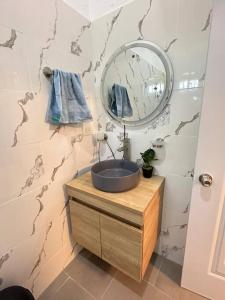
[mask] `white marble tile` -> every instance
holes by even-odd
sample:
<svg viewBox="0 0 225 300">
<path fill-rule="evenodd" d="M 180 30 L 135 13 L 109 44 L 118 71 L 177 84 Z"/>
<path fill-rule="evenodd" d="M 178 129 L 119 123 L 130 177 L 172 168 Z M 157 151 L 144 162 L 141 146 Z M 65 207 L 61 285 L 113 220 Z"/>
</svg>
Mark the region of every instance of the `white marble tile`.
<svg viewBox="0 0 225 300">
<path fill-rule="evenodd" d="M 166 49 L 171 40 L 175 38 L 177 33 L 178 19 L 178 0 L 173 0 L 172 2 L 164 1 L 153 1 L 151 7 L 149 1 L 145 0 L 141 1 L 135 1 L 122 8 L 121 12 L 117 10 L 104 17 L 93 22 L 92 30 L 94 54 L 94 60 L 97 61 L 102 53 L 102 61 L 104 65 L 112 54 L 120 47 L 126 43 L 135 40 L 139 38 L 149 40 L 159 45 L 164 49 Z M 127 22 L 122 21 L 130 18 L 132 18 L 133 22 L 127 26 Z M 117 18 L 112 27 L 111 21 L 115 18 Z M 101 35 L 101 39 L 96 39 L 96 35 Z M 98 71 L 98 77 L 100 74 L 100 67 Z"/>
<path fill-rule="evenodd" d="M 181 0 L 153 0 L 150 8 L 150 0 L 136 0 L 119 10 L 114 11 L 89 25 L 88 21 L 60 0 L 40 1 L 22 0 L 18 6 L 14 0 L 0 1 L 0 63 L 2 74 L 0 85 L 0 106 L 2 113 L 0 124 L 3 129 L 0 135 L 1 145 L 0 151 L 1 185 L 0 208 L 0 230 L 4 240 L 0 255 L 6 258 L 1 270 L 2 287 L 15 284 L 23 284 L 33 290 L 35 295 L 39 295 L 73 257 L 73 250 L 74 243 L 71 239 L 65 205 L 67 200 L 63 185 L 76 174 L 92 164 L 97 158 L 97 147 L 94 135 L 97 129 L 107 130 L 110 144 L 119 159 L 123 153 L 116 150 L 122 145 L 118 137 L 123 131 L 122 127 L 109 125 L 111 121 L 101 106 L 99 88 L 104 65 L 115 50 L 125 43 L 140 37 L 155 42 L 166 50 L 173 64 L 175 75 L 175 88 L 168 111 L 159 121 L 145 128 L 128 130 L 131 139 L 132 159 L 140 158 L 140 152 L 151 146 L 151 141 L 159 137 L 165 138 L 165 148 L 156 151 L 160 160 L 155 162 L 156 172 L 166 177 L 166 189 L 164 202 L 163 233 L 160 237 L 160 253 L 181 264 L 183 258 L 188 210 L 192 181 L 191 175 L 194 164 L 199 118 L 191 119 L 201 110 L 202 89 L 193 89 L 199 79 L 198 86 L 203 84 L 209 29 L 207 19 L 212 1 L 194 0 L 187 1 Z M 45 116 L 50 90 L 50 81 L 46 79 L 42 73 L 42 68 L 46 65 L 64 70 L 81 73 L 85 95 L 94 118 L 93 122 L 81 125 L 56 127 L 45 123 Z M 102 159 L 112 158 L 107 146 L 103 145 L 101 151 Z M 15 147 L 11 147 L 17 127 L 17 142 Z M 34 99 L 29 99 L 24 97 L 27 92 L 34 94 Z M 94 71 L 96 64 L 100 59 L 100 66 Z M 20 118 L 24 116 L 23 109 L 26 114 L 25 122 Z M 72 41 L 74 52 L 70 53 Z M 22 192 L 22 197 L 15 198 Z"/>
<path fill-rule="evenodd" d="M 39 188 L 36 192 L 33 198 L 34 208 L 34 212 L 30 232 L 30 236 L 40 235 L 43 230 L 53 218 L 61 218 L 61 223 L 65 218 L 65 213 L 67 212 L 68 202 L 68 198 L 65 191 L 65 181 L 57 181 L 50 184 L 46 184 Z M 52 212 L 55 212 L 53 217 Z"/>
<path fill-rule="evenodd" d="M 57 34 L 62 34 L 65 38 L 66 34 L 68 36 L 73 36 L 74 38 L 79 35 L 81 27 L 86 25 L 90 23 L 89 19 L 82 15 L 75 9 L 71 9 L 71 7 L 65 2 L 67 1 L 58 1 L 59 18 L 58 19 L 58 26 L 59 32 L 58 30 Z M 74 23 L 74 20 L 76 20 L 76 26 L 72 26 L 70 25 Z M 88 29 L 87 32 L 85 33 L 88 33 Z M 67 22 L 64 21 L 66 20 Z"/>
<path fill-rule="evenodd" d="M 66 5 L 61 1 L 58 6 L 59 6 L 59 12 L 60 12 L 57 24 L 56 38 L 54 44 L 57 49 L 62 46 L 66 47 L 66 51 L 74 56 L 78 58 L 80 57 L 88 59 L 90 61 L 92 55 L 91 32 L 91 22 L 77 13 L 76 11 L 73 11 Z M 78 26 L 70 26 L 75 18 Z M 67 20 L 67 22 L 64 21 Z"/>
<path fill-rule="evenodd" d="M 4 128 L 7 123 L 7 127 L 5 130 L 1 130 L 0 133 L 1 147 L 11 147 L 14 143 L 14 139 L 15 131 L 17 127 L 21 122 L 23 118 L 23 112 L 19 105 L 18 104 L 18 100 L 23 98 L 24 97 L 24 93 L 22 90 L 21 92 L 15 91 L 0 91 L 0 109 L 2 113 L 2 116 L 0 120 L 0 128 Z M 22 128 L 18 129 L 18 131 Z"/>
<path fill-rule="evenodd" d="M 100 86 L 102 73 L 105 64 L 114 51 L 122 45 L 139 37 L 156 43 L 166 51 L 173 65 L 175 79 L 174 88 L 169 106 L 157 121 L 153 122 L 144 128 L 128 129 L 128 133 L 131 140 L 131 156 L 133 160 L 140 158 L 140 153 L 149 147 L 156 138 L 163 138 L 165 142 L 164 148 L 155 150 L 159 160 L 154 162 L 156 174 L 167 176 L 174 176 L 174 181 L 169 180 L 169 186 L 175 186 L 179 193 L 186 193 L 186 197 L 181 199 L 180 204 L 184 209 L 190 193 L 194 166 L 201 107 L 208 44 L 209 32 L 210 27 L 208 17 L 212 3 L 208 0 L 204 3 L 200 0 L 187 2 L 182 0 L 164 1 L 142 1 L 133 2 L 124 7 L 121 12 L 117 10 L 93 22 L 92 33 L 94 50 L 93 57 L 94 62 L 101 60 L 100 66 L 97 66 L 95 73 L 95 82 L 99 129 L 104 130 L 109 120 L 101 106 Z M 170 258 L 182 264 L 184 249 L 185 230 L 173 226 L 171 241 L 161 236 L 163 246 L 169 253 Z M 165 210 L 165 216 L 168 212 L 174 222 L 179 224 L 186 220 L 179 211 L 174 214 L 170 214 L 170 208 L 175 211 L 179 206 L 176 196 L 170 195 L 170 201 Z M 109 141 L 115 151 L 121 143 L 115 138 L 121 130 L 116 126 L 109 134 Z M 107 147 L 102 147 L 102 159 L 110 157 Z M 124 20 L 132 19 L 128 26 Z M 115 21 L 112 26 L 111 20 Z"/>
<path fill-rule="evenodd" d="M 170 138 L 166 139 L 164 151 L 161 160 L 153 162 L 158 174 L 166 175 L 171 173 L 182 176 L 186 177 L 190 177 L 190 173 L 194 168 L 196 154 L 197 146 L 197 137 L 187 136 L 171 136 Z"/>
<path fill-rule="evenodd" d="M 90 1 L 88 0 L 81 0 L 83 1 L 77 0 L 63 0 L 66 4 L 72 8 L 77 11 L 82 15 L 89 19 L 90 17 Z"/>
<path fill-rule="evenodd" d="M 168 55 L 172 63 L 174 71 L 174 89 L 186 89 L 196 87 L 202 87 L 204 83 L 204 77 L 206 66 L 207 53 L 208 45 L 208 35 L 202 39 L 200 36 L 189 36 L 184 38 L 177 39 L 168 51 Z"/>
<path fill-rule="evenodd" d="M 45 169 L 47 177 L 47 183 L 53 183 L 54 181 L 58 181 L 67 180 L 71 179 L 76 172 L 75 165 L 75 156 L 73 147 L 71 142 L 73 138 L 66 137 L 62 135 L 55 135 L 52 139 L 41 142 L 41 147 L 43 155 L 43 160 L 45 164 Z M 82 138 L 78 134 L 77 139 L 79 140 Z"/>
<path fill-rule="evenodd" d="M 74 242 L 71 235 L 71 231 L 70 218 L 69 214 L 67 216 L 67 212 L 69 213 L 69 209 L 68 211 L 64 210 L 59 213 L 61 214 L 55 214 L 54 218 L 52 220 L 52 227 L 50 232 L 49 233 L 45 248 L 46 259 L 48 260 L 52 258 L 55 254 L 65 247 L 69 243 L 72 247 L 74 243 Z M 70 247 L 70 251 L 71 253 L 71 249 Z M 66 261 L 66 256 L 65 259 Z"/>
<path fill-rule="evenodd" d="M 74 242 L 67 239 L 66 243 L 60 249 L 60 250 L 53 253 L 53 248 L 57 246 L 57 241 L 58 237 L 56 234 L 56 230 L 60 228 L 54 228 L 53 222 L 48 224 L 44 229 L 41 234 L 25 240 L 17 246 L 5 250 L 1 248 L 0 256 L 5 258 L 1 267 L 1 274 L 4 274 L 1 288 L 16 284 L 24 286 L 28 288 L 38 295 L 47 287 L 69 262 L 73 259 L 79 249 L 79 248 L 74 247 Z"/>
<path fill-rule="evenodd" d="M 39 144 L 29 144 L 25 146 L 19 146 L 12 148 L 0 148 L 0 167 L 1 171 L 0 175 L 1 189 L 0 204 L 4 204 L 3 203 L 28 192 L 39 186 L 43 185 L 45 180 L 45 169 L 43 157 Z"/>
<path fill-rule="evenodd" d="M 90 3 L 90 16 L 92 21 L 94 21 L 94 20 L 104 16 L 104 15 L 109 13 L 109 12 L 113 11 L 118 8 L 126 6 L 126 5 L 135 0 L 92 0 Z"/>
<path fill-rule="evenodd" d="M 0 90 L 25 90 L 29 91 L 31 88 L 31 84 L 28 71 L 28 64 L 25 50 L 25 46 L 23 34 L 13 29 L 7 28 L 0 25 L 0 67 L 1 71 Z"/>
<path fill-rule="evenodd" d="M 193 182 L 191 178 L 179 176 L 173 174 L 169 174 L 166 176 L 166 180 L 164 194 L 164 205 L 165 209 L 169 209 L 170 211 L 174 211 L 179 213 L 181 214 L 185 212 L 190 200 Z M 170 223 L 173 222 L 176 224 L 176 219 L 169 221 L 169 225 L 173 225 Z"/>
<path fill-rule="evenodd" d="M 26 48 L 29 64 L 29 70 L 33 85 L 33 89 L 39 93 L 42 86 L 46 85 L 46 79 L 42 73 L 43 66 L 48 66 L 54 69 L 61 69 L 67 71 L 77 72 L 82 74 L 89 67 L 91 59 L 91 45 L 90 30 L 88 21 L 75 12 L 68 8 L 68 6 L 60 1 L 57 1 L 58 13 L 57 20 L 56 18 L 52 25 L 54 27 L 49 30 L 48 35 L 44 40 L 38 36 L 31 44 L 31 37 L 26 34 Z M 78 45 L 82 47 L 83 51 L 77 55 L 71 54 L 71 44 L 73 40 L 77 41 Z M 76 18 L 78 26 L 71 26 L 72 20 Z"/>
<path fill-rule="evenodd" d="M 151 136 L 149 135 L 146 137 L 144 137 L 143 133 L 141 133 L 137 134 L 131 135 L 131 141 L 130 139 L 131 147 L 132 160 L 136 161 L 136 160 L 141 158 L 140 153 L 145 151 L 146 150 L 151 147 Z"/>
<path fill-rule="evenodd" d="M 208 43 L 210 30 L 212 1 L 210 0 L 204 1 L 200 0 L 194 1 L 185 1 L 181 0 L 179 8 L 179 21 L 178 30 L 175 41 L 168 50 L 168 54 L 173 64 L 175 79 L 174 89 L 184 89 L 193 87 L 202 87 L 204 84 L 204 78 L 208 48 Z"/>
<path fill-rule="evenodd" d="M 66 205 L 67 198 L 65 194 L 64 184 L 76 174 L 76 150 L 81 156 L 83 151 L 82 145 L 76 148 L 76 143 L 82 143 L 85 148 L 86 154 L 79 163 L 78 167 L 83 169 L 92 157 L 94 145 L 92 135 L 96 126 L 95 119 L 90 126 L 71 126 L 58 128 L 45 122 L 45 117 L 50 91 L 50 81 L 46 79 L 42 73 L 42 68 L 46 65 L 67 71 L 80 72 L 84 81 L 84 90 L 91 108 L 95 115 L 95 104 L 93 96 L 93 75 L 89 69 L 91 57 L 91 48 L 90 29 L 83 30 L 88 21 L 59 1 L 33 1 L 22 0 L 19 7 L 11 0 L 6 3 L 0 3 L 0 24 L 6 24 L 0 27 L 0 64 L 2 72 L 0 87 L 0 107 L 2 112 L 1 127 L 5 129 L 1 131 L 0 164 L 1 171 L 0 179 L 1 185 L 0 208 L 1 237 L 3 236 L 0 258 L 4 257 L 4 263 L 1 270 L 2 287 L 15 284 L 25 285 L 39 295 L 43 290 L 58 274 L 70 259 L 74 256 L 73 251 L 74 242 L 70 240 L 69 228 Z M 83 51 L 79 56 L 70 53 L 71 41 L 76 40 L 79 36 L 79 44 Z M 83 135 L 86 139 L 83 143 Z"/>
<path fill-rule="evenodd" d="M 168 54 L 173 64 L 175 78 L 174 89 L 185 89 L 193 87 L 203 87 L 204 85 L 205 74 L 209 35 L 212 16 L 211 12 L 212 6 L 212 0 L 202 1 L 203 0 L 192 1 L 188 1 L 181 0 L 179 8 L 179 20 L 176 38 L 168 50 Z"/>
<path fill-rule="evenodd" d="M 181 176 L 190 177 L 192 172 L 194 168 L 195 159 L 197 144 L 197 137 L 189 136 L 171 136 L 166 138 L 164 142 L 163 147 L 159 149 L 155 149 L 157 160 L 153 164 L 155 168 L 155 174 L 158 175 L 165 176 L 172 173 Z M 139 153 L 146 150 L 152 146 L 152 142 L 157 136 L 153 137 L 150 131 L 146 136 L 142 133 L 131 136 L 131 158 L 135 161 L 141 158 Z M 158 136 L 159 138 L 163 136 Z"/>
<path fill-rule="evenodd" d="M 75 246 L 75 248 L 73 243 L 69 242 L 59 251 L 40 269 L 40 273 L 33 282 L 33 279 L 28 280 L 25 284 L 28 288 L 33 289 L 33 294 L 37 297 L 47 288 L 63 269 L 74 258 L 80 250 L 80 248 Z"/>
<path fill-rule="evenodd" d="M 121 46 L 121 43 L 124 44 L 124 38 L 126 41 L 126 37 L 123 37 L 120 35 L 118 35 L 118 40 L 115 45 L 111 43 L 112 48 L 108 46 L 110 42 L 111 39 L 115 39 L 115 34 L 119 32 L 120 34 L 124 31 L 117 30 L 122 26 L 122 19 L 120 22 L 120 17 L 122 17 L 124 11 L 119 9 L 118 9 L 104 17 L 97 20 L 92 23 L 91 33 L 92 33 L 93 54 L 93 58 L 95 63 L 97 62 L 102 52 L 103 52 L 103 59 L 106 54 L 107 49 L 108 51 L 107 56 L 107 60 L 111 54 L 119 47 Z M 134 34 L 134 32 L 133 34 L 131 30 L 130 33 L 133 38 Z M 129 30 L 127 27 L 127 31 L 129 32 Z M 105 45 L 106 49 L 104 50 Z M 114 22 L 114 18 L 116 18 L 115 20 Z M 131 25 L 133 28 L 132 24 Z"/>
<path fill-rule="evenodd" d="M 20 197 L 16 198 L 9 202 L 8 202 L 0 207 L 0 216 L 1 222 L 5 226 L 0 226 L 1 244 L 1 251 L 5 252 L 9 249 L 11 249 L 19 244 L 23 243 L 27 239 L 31 237 L 33 226 L 33 221 L 35 217 L 36 212 L 39 208 L 39 205 L 35 198 L 40 192 L 40 188 L 37 188 L 32 191 Z M 20 208 L 18 210 L 18 202 Z"/>
<path fill-rule="evenodd" d="M 183 265 L 184 254 L 185 250 L 185 244 L 179 244 L 180 238 L 183 238 L 183 236 L 186 236 L 186 232 L 184 235 L 184 232 L 180 232 L 180 234 L 173 237 L 176 241 L 176 243 L 174 244 L 166 243 L 165 238 L 166 237 L 160 237 L 160 241 L 158 251 L 159 255 L 161 255 L 165 257 L 169 260 L 173 261 L 178 264 Z"/>
<path fill-rule="evenodd" d="M 160 46 L 164 49 L 166 49 L 171 41 L 176 38 L 177 34 L 178 27 L 179 11 L 178 12 L 179 6 L 179 0 L 166 1 L 164 0 L 160 0 L 158 1 L 153 1 L 150 9 L 149 14 L 144 20 L 142 24 L 142 30 L 143 38 L 150 41 L 154 42 Z M 145 1 L 147 6 L 148 6 L 149 1 Z"/>
<path fill-rule="evenodd" d="M 3 129 L 7 123 L 7 129 L 0 132 L 1 147 L 15 147 L 27 144 L 40 142 L 40 141 L 49 137 L 49 125 L 45 121 L 45 117 L 47 105 L 48 100 L 46 96 L 42 95 L 37 96 L 31 91 L 22 91 L 4 90 L 0 90 L 0 106 L 2 114 L 2 117 L 0 121 L 0 125 Z"/>
<path fill-rule="evenodd" d="M 179 18 L 178 37 L 187 37 L 202 34 L 206 33 L 206 38 L 209 33 L 210 27 L 210 23 L 211 19 L 209 17 L 210 12 L 212 8 L 212 0 L 191 0 L 187 1 L 183 0 L 180 0 L 179 11 Z"/>
<path fill-rule="evenodd" d="M 159 244 L 159 253 L 176 262 L 182 265 L 183 261 L 184 250 L 185 244 L 187 227 L 188 221 L 188 211 L 189 203 L 191 195 L 192 187 L 192 179 L 190 178 L 169 174 L 166 178 L 165 190 L 164 192 L 163 211 L 162 224 L 160 237 Z"/>
<path fill-rule="evenodd" d="M 32 270 L 36 262 L 36 260 L 39 254 L 40 249 L 42 246 L 42 240 L 38 238 L 34 238 L 32 239 L 28 239 L 16 247 L 8 250 L 8 251 L 0 254 L 0 256 L 8 254 L 9 256 L 7 260 L 4 263 L 1 268 L 1 278 L 3 275 L 3 282 L 0 288 L 2 288 L 14 285 L 20 285 L 24 286 L 25 281 L 29 278 Z"/>
<path fill-rule="evenodd" d="M 91 165 L 95 163 L 98 159 L 98 149 L 95 136 L 91 135 L 87 135 L 89 136 L 83 136 L 82 141 L 82 142 L 74 144 L 75 157 L 76 163 L 76 171 L 82 169 Z"/>
<path fill-rule="evenodd" d="M 170 123 L 169 125 L 171 133 L 175 135 L 194 136 L 198 136 L 198 134 L 200 119 L 201 110 L 203 94 L 203 89 L 199 88 L 197 89 L 190 89 L 184 90 L 174 91 L 171 99 L 170 119 Z"/>
<path fill-rule="evenodd" d="M 71 124 L 67 126 L 61 126 L 59 131 L 53 135 L 54 131 L 57 127 L 58 126 L 52 126 L 51 131 L 51 139 L 53 139 L 55 135 L 59 135 L 63 137 L 67 136 L 65 137 L 71 138 L 75 136 L 84 135 L 84 124 L 83 123 L 79 124 Z"/>
<path fill-rule="evenodd" d="M 45 94 L 48 99 L 48 95 L 50 92 L 50 83 L 49 79 L 45 77 L 42 71 L 45 66 L 47 66 L 53 69 L 59 69 L 64 71 L 69 72 L 79 73 L 83 80 L 83 76 L 86 76 L 90 70 L 91 58 L 89 57 L 78 56 L 71 54 L 69 41 L 64 42 L 60 36 L 57 39 L 58 42 L 54 41 L 48 49 L 44 49 L 46 44 L 43 45 L 36 41 L 26 50 L 28 59 L 29 72 L 32 83 L 32 89 L 36 92 L 40 93 L 40 91 Z M 60 57 L 64 57 L 63 61 Z M 26 41 L 29 43 L 29 40 Z"/>
<path fill-rule="evenodd" d="M 41 38 L 44 42 L 44 40 L 48 39 L 49 32 L 51 32 L 54 25 L 56 10 L 56 5 L 58 1 L 54 0 L 45 1 L 45 0 L 36 1 L 34 0 L 21 0 L 19 5 L 13 0 L 7 1 L 1 1 L 0 6 L 0 23 L 10 28 L 12 28 L 36 38 Z"/>
</svg>

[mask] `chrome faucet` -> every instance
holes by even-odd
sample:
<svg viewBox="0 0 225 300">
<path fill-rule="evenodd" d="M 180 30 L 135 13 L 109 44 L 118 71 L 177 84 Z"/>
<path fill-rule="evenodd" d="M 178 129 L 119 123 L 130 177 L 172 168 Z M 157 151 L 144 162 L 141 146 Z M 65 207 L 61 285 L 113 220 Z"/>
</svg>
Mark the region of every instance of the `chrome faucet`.
<svg viewBox="0 0 225 300">
<path fill-rule="evenodd" d="M 126 160 L 130 160 L 130 140 L 127 136 L 126 138 L 126 128 L 124 124 L 123 141 L 122 139 L 123 144 L 124 145 L 116 150 L 119 152 L 123 152 L 123 159 Z"/>
<path fill-rule="evenodd" d="M 124 138 L 123 141 L 123 146 L 117 149 L 118 152 L 123 152 L 123 159 L 126 160 L 130 160 L 130 139 L 128 138 Z"/>
</svg>

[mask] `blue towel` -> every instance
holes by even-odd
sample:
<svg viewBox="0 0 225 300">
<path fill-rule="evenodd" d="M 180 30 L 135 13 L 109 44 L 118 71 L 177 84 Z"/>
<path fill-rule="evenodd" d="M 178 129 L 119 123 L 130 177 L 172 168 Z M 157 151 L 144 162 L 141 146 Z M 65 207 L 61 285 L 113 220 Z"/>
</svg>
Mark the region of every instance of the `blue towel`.
<svg viewBox="0 0 225 300">
<path fill-rule="evenodd" d="M 92 120 L 92 116 L 88 108 L 85 97 L 83 92 L 81 80 L 79 75 L 71 73 L 63 72 L 59 70 L 54 70 L 53 76 L 51 97 L 50 98 L 49 105 L 46 118 L 48 122 L 55 124 L 63 124 L 80 123 L 85 121 Z"/>
<path fill-rule="evenodd" d="M 121 118 L 126 117 L 130 117 L 133 115 L 133 111 L 131 106 L 130 101 L 127 90 L 126 88 L 120 85 L 116 84 L 114 84 L 111 91 L 109 93 L 109 102 L 110 108 L 113 114 Z"/>
</svg>

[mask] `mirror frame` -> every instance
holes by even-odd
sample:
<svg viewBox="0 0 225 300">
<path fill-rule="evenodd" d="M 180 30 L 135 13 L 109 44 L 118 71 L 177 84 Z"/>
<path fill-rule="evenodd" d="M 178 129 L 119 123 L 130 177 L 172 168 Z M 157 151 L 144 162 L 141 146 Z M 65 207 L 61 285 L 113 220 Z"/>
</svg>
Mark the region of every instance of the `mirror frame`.
<svg viewBox="0 0 225 300">
<path fill-rule="evenodd" d="M 120 125 L 125 125 L 128 127 L 135 127 L 144 125 L 149 124 L 157 118 L 164 110 L 169 102 L 171 95 L 173 90 L 174 76 L 172 65 L 170 59 L 166 53 L 161 47 L 154 43 L 148 41 L 142 40 L 139 40 L 127 43 L 115 51 L 111 56 L 105 66 L 102 74 L 100 90 L 101 96 L 101 100 L 104 108 L 108 115 Z M 135 47 L 141 47 L 146 48 L 154 52 L 161 60 L 165 68 L 166 74 L 166 88 L 164 94 L 160 103 L 152 113 L 148 116 L 140 120 L 134 121 L 127 121 L 117 117 L 106 107 L 106 103 L 104 101 L 104 84 L 107 72 L 112 63 L 118 55 L 127 50 Z"/>
</svg>

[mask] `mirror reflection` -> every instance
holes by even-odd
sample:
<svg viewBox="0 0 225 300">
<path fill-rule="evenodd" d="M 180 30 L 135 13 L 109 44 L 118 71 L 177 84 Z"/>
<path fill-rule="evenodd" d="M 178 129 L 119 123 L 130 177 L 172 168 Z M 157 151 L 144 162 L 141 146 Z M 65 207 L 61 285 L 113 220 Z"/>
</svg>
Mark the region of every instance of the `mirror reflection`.
<svg viewBox="0 0 225 300">
<path fill-rule="evenodd" d="M 154 48 L 148 44 L 148 47 L 134 45 L 134 46 L 125 47 L 115 54 L 108 63 L 105 69 L 102 81 L 102 99 L 104 107 L 111 116 L 122 124 L 131 125 L 136 125 L 148 122 L 161 112 L 158 110 L 162 110 L 167 102 L 172 88 L 172 69 L 167 61 L 167 58 L 163 60 L 158 50 L 154 52 Z M 143 43 L 137 41 L 137 44 Z"/>
</svg>

